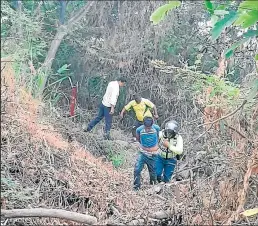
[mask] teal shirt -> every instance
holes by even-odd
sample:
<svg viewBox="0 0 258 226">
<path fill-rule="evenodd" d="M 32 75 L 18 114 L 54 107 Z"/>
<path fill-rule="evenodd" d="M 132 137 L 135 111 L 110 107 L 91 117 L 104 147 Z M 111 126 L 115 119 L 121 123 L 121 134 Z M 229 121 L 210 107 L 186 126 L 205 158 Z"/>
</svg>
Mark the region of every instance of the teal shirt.
<svg viewBox="0 0 258 226">
<path fill-rule="evenodd" d="M 160 127 L 158 125 L 154 124 L 153 123 L 151 130 L 147 132 L 145 130 L 145 126 L 143 125 L 139 127 L 136 129 L 136 133 L 140 138 L 140 142 L 142 146 L 142 147 L 149 148 L 154 147 L 158 144 L 159 140 L 159 135 Z"/>
</svg>

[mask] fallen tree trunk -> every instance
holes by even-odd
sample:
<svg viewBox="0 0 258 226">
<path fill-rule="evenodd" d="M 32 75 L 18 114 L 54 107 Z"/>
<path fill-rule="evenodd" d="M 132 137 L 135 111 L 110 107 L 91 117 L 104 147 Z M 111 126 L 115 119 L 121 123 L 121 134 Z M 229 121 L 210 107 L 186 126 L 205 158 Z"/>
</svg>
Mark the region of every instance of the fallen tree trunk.
<svg viewBox="0 0 258 226">
<path fill-rule="evenodd" d="M 82 223 L 91 224 L 91 225 L 97 223 L 97 218 L 92 216 L 64 210 L 58 209 L 49 209 L 39 208 L 35 208 L 33 209 L 19 209 L 7 210 L 1 209 L 1 217 L 9 218 L 13 218 L 32 217 L 41 217 L 60 218 L 70 220 Z"/>
</svg>

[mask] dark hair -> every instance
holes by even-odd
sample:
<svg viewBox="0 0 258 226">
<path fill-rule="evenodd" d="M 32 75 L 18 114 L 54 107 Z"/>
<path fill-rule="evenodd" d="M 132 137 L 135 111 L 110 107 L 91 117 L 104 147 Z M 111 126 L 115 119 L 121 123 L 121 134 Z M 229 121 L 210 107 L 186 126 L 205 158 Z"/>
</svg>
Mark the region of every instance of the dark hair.
<svg viewBox="0 0 258 226">
<path fill-rule="evenodd" d="M 149 116 L 145 116 L 143 120 L 143 122 L 144 126 L 149 127 L 151 127 L 152 126 L 154 122 L 153 118 Z"/>
<path fill-rule="evenodd" d="M 135 100 L 138 99 L 142 98 L 141 95 L 137 94 L 134 94 L 133 97 Z"/>
<path fill-rule="evenodd" d="M 124 83 L 127 81 L 126 78 L 122 77 L 120 77 L 116 80 L 121 82 Z"/>
</svg>

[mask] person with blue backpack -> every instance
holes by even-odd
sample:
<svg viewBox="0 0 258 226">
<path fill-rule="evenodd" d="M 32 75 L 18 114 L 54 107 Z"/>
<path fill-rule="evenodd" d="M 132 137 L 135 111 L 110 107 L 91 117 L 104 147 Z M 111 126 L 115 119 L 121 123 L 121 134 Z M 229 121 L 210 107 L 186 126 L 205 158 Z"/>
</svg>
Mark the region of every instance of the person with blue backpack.
<svg viewBox="0 0 258 226">
<path fill-rule="evenodd" d="M 159 133 L 159 145 L 158 154 L 156 160 L 156 167 L 157 181 L 160 182 L 164 182 L 166 183 L 170 181 L 174 171 L 176 164 L 183 152 L 183 140 L 182 135 L 178 134 L 179 128 L 178 124 L 176 121 L 172 120 L 165 124 L 165 128 L 161 131 Z"/>
<path fill-rule="evenodd" d="M 158 125 L 154 124 L 154 120 L 151 116 L 146 116 L 143 120 L 143 125 L 137 128 L 136 131 L 136 139 L 139 143 L 139 151 L 137 160 L 135 165 L 134 172 L 134 188 L 135 190 L 139 190 L 141 186 L 141 180 L 140 182 L 141 173 L 145 164 L 146 164 L 149 172 L 150 182 L 150 184 L 155 184 L 157 180 L 156 169 L 155 165 L 156 161 L 158 147 L 159 137 L 160 128 Z"/>
</svg>

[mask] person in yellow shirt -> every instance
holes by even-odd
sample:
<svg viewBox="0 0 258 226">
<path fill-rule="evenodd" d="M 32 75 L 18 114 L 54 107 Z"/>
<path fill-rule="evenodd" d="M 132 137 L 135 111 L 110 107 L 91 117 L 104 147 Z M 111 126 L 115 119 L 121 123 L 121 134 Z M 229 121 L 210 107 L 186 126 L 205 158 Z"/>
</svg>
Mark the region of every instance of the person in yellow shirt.
<svg viewBox="0 0 258 226">
<path fill-rule="evenodd" d="M 141 126 L 143 125 L 143 120 L 145 116 L 154 117 L 156 120 L 159 116 L 158 115 L 156 106 L 149 100 L 141 97 L 140 95 L 135 95 L 134 98 L 134 100 L 130 101 L 122 110 L 120 114 L 121 119 L 122 118 L 124 117 L 124 113 L 127 111 L 133 110 L 135 114 L 136 118 L 136 120 L 132 129 L 132 134 L 135 141 L 136 138 L 136 129 Z M 152 114 L 152 110 L 153 112 L 155 114 Z"/>
</svg>

